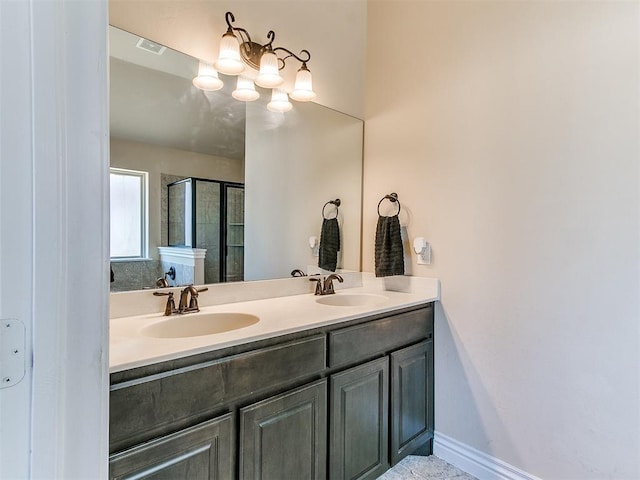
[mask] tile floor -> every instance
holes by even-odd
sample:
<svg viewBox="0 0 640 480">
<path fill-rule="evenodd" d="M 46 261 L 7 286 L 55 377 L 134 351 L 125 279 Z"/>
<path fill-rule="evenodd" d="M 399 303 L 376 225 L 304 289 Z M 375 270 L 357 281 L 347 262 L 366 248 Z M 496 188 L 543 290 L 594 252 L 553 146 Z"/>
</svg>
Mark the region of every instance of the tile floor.
<svg viewBox="0 0 640 480">
<path fill-rule="evenodd" d="M 476 480 L 474 477 L 464 472 L 442 460 L 432 455 L 427 457 L 419 456 L 408 456 L 384 474 L 377 479 L 379 480 Z"/>
</svg>

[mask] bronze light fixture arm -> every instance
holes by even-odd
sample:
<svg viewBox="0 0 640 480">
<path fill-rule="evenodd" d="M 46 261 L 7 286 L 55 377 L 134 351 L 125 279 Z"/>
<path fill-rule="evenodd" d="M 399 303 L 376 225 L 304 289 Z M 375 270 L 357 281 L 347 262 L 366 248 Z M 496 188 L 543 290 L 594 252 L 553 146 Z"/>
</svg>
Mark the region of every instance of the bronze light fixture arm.
<svg viewBox="0 0 640 480">
<path fill-rule="evenodd" d="M 225 20 L 227 24 L 228 28 L 226 33 L 234 35 L 237 33 L 240 41 L 240 49 L 243 60 L 255 69 L 259 69 L 261 55 L 266 52 L 272 51 L 272 45 L 275 38 L 275 33 L 272 29 L 267 34 L 268 43 L 263 45 L 253 41 L 249 33 L 246 29 L 232 25 L 235 21 L 235 17 L 232 12 L 228 11 L 225 15 Z"/>
<path fill-rule="evenodd" d="M 233 26 L 232 23 L 236 21 L 233 13 L 228 11 L 225 15 L 225 20 L 228 26 L 227 33 L 239 32 L 243 41 L 251 42 L 251 38 L 247 30 L 243 28 Z"/>
<path fill-rule="evenodd" d="M 280 71 L 284 68 L 287 59 L 293 57 L 302 64 L 302 68 L 307 69 L 306 63 L 310 60 L 311 56 L 309 51 L 305 49 L 300 51 L 300 56 L 283 47 L 277 47 L 273 48 L 273 52 L 282 51 L 286 52 L 288 54 L 282 58 L 278 57 L 279 62 L 281 62 Z"/>
<path fill-rule="evenodd" d="M 234 26 L 235 18 L 232 12 L 228 11 L 225 15 L 225 20 L 228 28 L 226 33 L 231 34 L 237 33 L 240 39 L 241 51 L 244 58 L 252 67 L 259 69 L 261 55 L 266 52 L 274 52 L 277 56 L 277 52 L 285 52 L 286 56 L 278 57 L 279 69 L 282 70 L 285 66 L 286 60 L 292 57 L 302 64 L 302 68 L 306 69 L 306 62 L 310 61 L 311 56 L 309 51 L 305 49 L 300 51 L 299 56 L 285 47 L 273 47 L 273 43 L 275 39 L 275 31 L 269 30 L 267 34 L 268 42 L 264 45 L 254 42 L 246 29 Z"/>
<path fill-rule="evenodd" d="M 227 11 L 225 15 L 225 20 L 227 24 L 228 28 L 226 33 L 234 35 L 236 31 L 240 38 L 242 47 L 247 50 L 248 55 L 251 50 L 251 46 L 253 43 L 249 33 L 247 30 L 241 27 L 236 27 L 231 24 L 235 21 L 235 17 L 232 12 Z"/>
</svg>

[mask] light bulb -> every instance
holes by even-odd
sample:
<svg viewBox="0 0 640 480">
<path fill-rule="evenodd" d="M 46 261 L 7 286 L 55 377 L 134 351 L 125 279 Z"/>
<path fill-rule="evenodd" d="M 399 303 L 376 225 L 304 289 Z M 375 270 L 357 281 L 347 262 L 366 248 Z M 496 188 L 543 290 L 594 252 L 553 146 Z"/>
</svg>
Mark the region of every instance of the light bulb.
<svg viewBox="0 0 640 480">
<path fill-rule="evenodd" d="M 273 89 L 271 102 L 267 103 L 267 110 L 274 112 L 282 112 L 282 113 L 290 111 L 292 109 L 292 105 L 289 101 L 288 96 L 286 92 L 280 89 Z"/>
<path fill-rule="evenodd" d="M 223 82 L 219 79 L 218 74 L 211 64 L 202 61 L 199 62 L 198 75 L 193 80 L 193 85 L 202 90 L 207 91 L 213 91 L 221 89 L 223 86 Z"/>
<path fill-rule="evenodd" d="M 275 53 L 271 52 L 265 52 L 262 56 L 260 62 L 260 70 L 255 82 L 258 85 L 265 88 L 272 88 L 277 87 L 283 83 L 284 79 L 280 76 L 279 71 L 278 59 Z"/>
<path fill-rule="evenodd" d="M 215 64 L 215 65 L 219 72 L 229 75 L 236 75 L 242 72 L 245 68 L 240 56 L 238 39 L 231 31 L 227 31 L 222 38 L 220 44 L 218 59 Z"/>
<path fill-rule="evenodd" d="M 242 101 L 253 101 L 259 98 L 260 94 L 255 90 L 254 82 L 249 78 L 242 76 L 238 76 L 237 85 L 236 89 L 232 92 L 232 96 L 236 99 Z"/>
<path fill-rule="evenodd" d="M 302 67 L 298 70 L 293 91 L 290 95 L 291 98 L 297 101 L 303 102 L 313 100 L 316 96 L 316 95 L 312 88 L 312 76 L 305 63 L 303 63 Z"/>
</svg>

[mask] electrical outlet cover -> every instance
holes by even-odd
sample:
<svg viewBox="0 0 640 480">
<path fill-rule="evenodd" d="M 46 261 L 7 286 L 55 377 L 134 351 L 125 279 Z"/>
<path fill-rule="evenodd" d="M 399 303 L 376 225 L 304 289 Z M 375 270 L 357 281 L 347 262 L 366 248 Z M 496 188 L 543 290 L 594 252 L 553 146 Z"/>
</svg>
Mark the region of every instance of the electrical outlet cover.
<svg viewBox="0 0 640 480">
<path fill-rule="evenodd" d="M 429 265 L 431 262 L 431 248 L 429 243 L 426 243 L 426 245 L 422 252 L 422 253 L 417 255 L 417 264 L 422 265 Z"/>
</svg>

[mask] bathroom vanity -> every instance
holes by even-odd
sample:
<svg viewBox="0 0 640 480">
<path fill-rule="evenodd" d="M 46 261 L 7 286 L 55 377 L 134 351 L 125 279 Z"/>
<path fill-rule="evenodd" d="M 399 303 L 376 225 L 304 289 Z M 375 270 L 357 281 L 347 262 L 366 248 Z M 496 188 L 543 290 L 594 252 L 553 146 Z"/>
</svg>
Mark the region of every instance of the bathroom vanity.
<svg viewBox="0 0 640 480">
<path fill-rule="evenodd" d="M 191 353 L 127 368 L 112 368 L 110 402 L 110 478 L 258 478 L 289 479 L 323 478 L 340 479 L 375 478 L 410 453 L 430 454 L 433 434 L 433 304 L 430 296 L 385 292 L 393 301 L 371 307 L 321 305 L 312 294 L 270 300 L 286 310 L 288 302 L 309 302 L 309 308 L 292 310 L 288 315 L 299 318 L 303 327 L 287 333 L 249 337 L 246 341 Z M 304 317 L 316 317 L 326 310 L 333 319 L 305 324 Z M 256 307 L 255 301 L 241 305 L 245 311 Z M 411 296 L 412 302 L 401 302 L 402 295 Z M 349 299 L 339 292 L 335 298 Z M 217 307 L 229 310 L 231 305 Z"/>
</svg>

